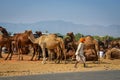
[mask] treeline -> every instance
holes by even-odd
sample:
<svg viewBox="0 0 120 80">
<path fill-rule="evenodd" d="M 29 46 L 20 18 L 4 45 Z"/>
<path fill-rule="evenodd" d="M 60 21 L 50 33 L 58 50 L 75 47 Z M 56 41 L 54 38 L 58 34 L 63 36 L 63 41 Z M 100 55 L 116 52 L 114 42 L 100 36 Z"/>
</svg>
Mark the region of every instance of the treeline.
<svg viewBox="0 0 120 80">
<path fill-rule="evenodd" d="M 92 37 L 94 37 L 94 38 L 101 41 L 109 39 L 109 40 L 113 40 L 120 39 L 120 37 L 115 37 L 107 35 L 105 36 L 100 36 L 96 35 Z M 89 35 L 85 35 L 80 33 L 75 33 L 77 34 L 74 34 L 76 41 L 77 41 L 82 37 L 88 36 Z M 54 33 L 63 38 L 67 35 L 64 35 L 60 33 Z M 13 32 L 9 32 L 9 35 L 12 35 Z M 50 33 L 48 31 L 44 33 Z"/>
<path fill-rule="evenodd" d="M 120 39 L 120 37 L 115 37 L 107 35 L 105 36 L 98 36 L 96 35 L 92 37 L 94 37 L 94 38 L 101 41 L 109 39 L 109 40 L 113 40 Z M 75 35 L 75 39 L 78 41 L 81 37 L 89 36 L 87 35 L 85 35 L 80 33 L 73 34 Z M 62 36 L 63 38 L 67 35 L 63 35 L 59 33 L 57 33 L 57 35 Z"/>
</svg>

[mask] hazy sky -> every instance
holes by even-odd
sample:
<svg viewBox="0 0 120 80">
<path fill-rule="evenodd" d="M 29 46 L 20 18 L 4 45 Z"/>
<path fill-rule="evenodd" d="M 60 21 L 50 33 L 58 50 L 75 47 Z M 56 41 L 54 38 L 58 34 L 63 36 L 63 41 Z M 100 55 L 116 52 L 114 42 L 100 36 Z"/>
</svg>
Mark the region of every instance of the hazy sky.
<svg viewBox="0 0 120 80">
<path fill-rule="evenodd" d="M 80 24 L 97 24 L 104 25 L 119 24 L 120 26 L 120 0 L 0 0 L 0 22 L 4 22 L 21 23 L 32 23 L 41 21 L 52 20 L 61 20 L 68 21 Z"/>
</svg>

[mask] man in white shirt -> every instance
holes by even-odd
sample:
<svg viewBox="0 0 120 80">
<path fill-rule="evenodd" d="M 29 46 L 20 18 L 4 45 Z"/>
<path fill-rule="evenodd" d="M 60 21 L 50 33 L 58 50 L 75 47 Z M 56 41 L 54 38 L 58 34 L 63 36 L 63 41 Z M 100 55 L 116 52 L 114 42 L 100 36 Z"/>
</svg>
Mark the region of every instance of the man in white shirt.
<svg viewBox="0 0 120 80">
<path fill-rule="evenodd" d="M 80 42 L 77 49 L 75 54 L 76 56 L 76 62 L 74 66 L 76 69 L 77 67 L 77 65 L 81 60 L 84 65 L 85 68 L 86 66 L 86 62 L 85 64 L 86 60 L 84 54 L 84 49 L 83 51 L 84 45 L 85 38 L 84 40 L 84 38 L 80 38 Z"/>
</svg>

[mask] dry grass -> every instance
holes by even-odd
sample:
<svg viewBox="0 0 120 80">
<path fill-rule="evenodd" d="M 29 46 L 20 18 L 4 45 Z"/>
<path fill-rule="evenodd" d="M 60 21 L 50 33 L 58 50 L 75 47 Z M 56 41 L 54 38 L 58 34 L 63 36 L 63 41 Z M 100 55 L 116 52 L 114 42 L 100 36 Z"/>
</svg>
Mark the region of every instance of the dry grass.
<svg viewBox="0 0 120 80">
<path fill-rule="evenodd" d="M 96 64 L 92 62 L 87 62 L 88 67 L 86 68 L 83 67 L 83 64 L 78 64 L 78 68 L 74 68 L 74 64 L 69 62 L 68 64 L 60 63 L 62 64 L 56 64 L 53 62 L 49 62 L 48 60 L 47 64 L 42 64 L 41 61 L 29 61 L 29 60 L 31 56 L 24 56 L 24 60 L 22 61 L 18 61 L 17 58 L 19 56 L 15 55 L 14 55 L 12 60 L 7 60 L 5 61 L 4 59 L 0 59 L 0 76 L 18 76 L 25 75 L 40 74 L 54 73 L 67 72 L 76 72 L 80 71 L 78 72 L 88 71 L 92 71 L 107 70 L 120 70 L 120 59 L 118 60 L 119 59 L 113 60 L 105 60 L 103 59 L 101 63 L 102 64 Z M 5 57 L 6 55 L 4 54 L 3 56 Z"/>
</svg>

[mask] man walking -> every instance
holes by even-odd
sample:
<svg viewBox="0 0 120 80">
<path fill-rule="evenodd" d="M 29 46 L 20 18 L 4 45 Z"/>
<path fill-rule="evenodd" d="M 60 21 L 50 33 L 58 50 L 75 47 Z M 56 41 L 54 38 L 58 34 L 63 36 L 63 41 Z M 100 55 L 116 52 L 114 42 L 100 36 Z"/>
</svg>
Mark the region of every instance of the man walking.
<svg viewBox="0 0 120 80">
<path fill-rule="evenodd" d="M 77 49 L 76 54 L 75 52 L 76 57 L 76 61 L 74 67 L 77 68 L 77 65 L 81 60 L 84 65 L 85 68 L 86 66 L 86 62 L 85 64 L 86 60 L 84 54 L 84 49 L 83 51 L 84 47 L 84 43 L 85 39 L 84 38 L 80 38 L 80 42 Z"/>
</svg>

